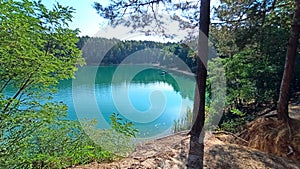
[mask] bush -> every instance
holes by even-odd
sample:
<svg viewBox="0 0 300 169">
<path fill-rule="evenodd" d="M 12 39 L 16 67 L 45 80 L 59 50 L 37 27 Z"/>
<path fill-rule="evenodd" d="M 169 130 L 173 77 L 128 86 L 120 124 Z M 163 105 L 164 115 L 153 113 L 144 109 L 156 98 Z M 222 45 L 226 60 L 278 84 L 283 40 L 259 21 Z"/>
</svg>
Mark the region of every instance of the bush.
<svg viewBox="0 0 300 169">
<path fill-rule="evenodd" d="M 114 153 L 117 147 L 121 155 L 131 150 L 132 150 L 133 145 L 124 144 L 124 140 L 128 141 L 134 136 L 137 130 L 129 123 L 125 122 L 121 126 L 115 126 L 111 129 L 105 130 L 95 129 L 96 121 L 92 121 L 86 122 L 81 125 L 78 121 L 64 120 L 62 115 L 59 120 L 58 117 L 49 118 L 47 123 L 42 124 L 28 135 L 26 136 L 22 136 L 21 141 L 11 142 L 9 138 L 19 138 L 15 134 L 25 132 L 20 130 L 10 133 L 11 137 L 1 137 L 1 149 L 0 168 L 65 168 L 70 166 L 89 163 L 95 161 L 99 162 L 106 161 L 110 161 L 118 157 Z M 85 133 L 87 125 L 95 135 L 102 138 L 103 142 L 97 142 L 87 133 Z M 112 114 L 111 118 L 114 122 L 119 124 L 122 119 L 118 118 L 116 114 Z M 124 134 L 129 131 L 132 135 Z"/>
<path fill-rule="evenodd" d="M 255 120 L 254 119 L 255 117 L 253 115 L 244 113 L 237 109 L 232 109 L 231 112 L 235 117 L 233 118 L 229 118 L 225 116 L 224 118 L 227 119 L 221 124 L 219 129 L 222 130 L 228 131 L 234 133 L 236 133 L 240 131 L 245 124 L 249 121 Z"/>
</svg>

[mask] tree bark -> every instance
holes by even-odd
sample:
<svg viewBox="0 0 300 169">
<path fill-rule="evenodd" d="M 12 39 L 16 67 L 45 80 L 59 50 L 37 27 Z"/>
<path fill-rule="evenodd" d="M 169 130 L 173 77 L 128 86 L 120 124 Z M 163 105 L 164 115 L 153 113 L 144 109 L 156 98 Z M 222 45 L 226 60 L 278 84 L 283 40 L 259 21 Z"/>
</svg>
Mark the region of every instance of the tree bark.
<svg viewBox="0 0 300 169">
<path fill-rule="evenodd" d="M 208 47 L 208 37 L 210 21 L 210 0 L 201 0 L 200 14 L 200 18 L 199 25 L 200 23 L 198 42 L 198 55 L 197 62 L 198 66 L 197 70 L 195 95 L 194 98 L 194 121 L 193 125 L 189 134 L 191 135 L 190 147 L 189 151 L 187 168 L 192 169 L 190 168 L 195 168 L 199 169 L 203 168 L 204 146 L 204 139 L 205 133 L 203 129 L 204 125 L 205 117 L 205 93 L 206 89 L 207 69 Z"/>
<path fill-rule="evenodd" d="M 196 112 L 196 118 L 194 121 L 194 123 L 190 132 L 191 135 L 196 137 L 199 138 L 203 127 L 204 126 L 205 114 L 205 94 L 206 82 L 207 74 L 208 42 L 208 38 L 210 19 L 210 1 L 208 0 L 201 0 L 200 15 L 200 27 L 199 31 L 198 48 L 198 64 L 196 81 L 196 85 L 194 105 L 194 112 Z"/>
<path fill-rule="evenodd" d="M 277 108 L 278 115 L 278 119 L 281 120 L 288 121 L 289 119 L 288 111 L 289 91 L 289 86 L 291 82 L 293 74 L 294 68 L 294 64 L 296 59 L 297 53 L 298 40 L 300 28 L 300 0 L 295 0 L 295 10 L 291 27 L 291 32 L 289 40 L 288 45 L 286 56 L 285 66 L 283 75 L 281 83 L 280 91 Z"/>
</svg>

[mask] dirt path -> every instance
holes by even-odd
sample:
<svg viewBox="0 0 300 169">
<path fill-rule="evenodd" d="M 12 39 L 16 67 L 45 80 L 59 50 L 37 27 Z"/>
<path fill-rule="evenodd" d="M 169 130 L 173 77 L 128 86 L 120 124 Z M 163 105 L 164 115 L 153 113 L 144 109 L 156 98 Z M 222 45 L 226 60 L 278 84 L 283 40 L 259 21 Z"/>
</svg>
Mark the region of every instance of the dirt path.
<svg viewBox="0 0 300 169">
<path fill-rule="evenodd" d="M 93 163 L 83 166 L 78 166 L 71 169 L 138 169 L 138 168 L 145 169 L 149 168 L 150 169 L 179 169 L 186 168 L 186 161 L 188 153 L 190 137 L 185 132 L 181 132 L 174 135 L 155 140 L 139 145 L 131 155 L 121 161 L 105 164 Z M 212 134 L 206 134 L 205 147 L 204 168 L 209 169 L 228 169 L 232 168 L 237 169 L 300 169 L 300 163 L 262 152 L 251 148 L 229 143 L 225 140 L 230 140 L 231 135 L 220 134 L 216 135 Z"/>
</svg>

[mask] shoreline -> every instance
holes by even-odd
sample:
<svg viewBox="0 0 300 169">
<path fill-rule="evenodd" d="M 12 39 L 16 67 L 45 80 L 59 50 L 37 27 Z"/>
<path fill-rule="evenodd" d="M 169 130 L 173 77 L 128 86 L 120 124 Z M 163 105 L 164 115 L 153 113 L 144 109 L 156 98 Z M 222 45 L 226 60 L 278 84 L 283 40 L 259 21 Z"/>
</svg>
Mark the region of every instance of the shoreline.
<svg viewBox="0 0 300 169">
<path fill-rule="evenodd" d="M 120 66 L 118 65 L 125 66 L 135 66 L 133 65 L 140 66 L 146 65 L 148 66 L 152 66 L 152 67 L 160 69 L 168 73 L 170 72 L 171 73 L 175 73 L 173 72 L 183 74 L 189 76 L 196 77 L 196 74 L 190 71 L 182 70 L 181 70 L 177 68 L 170 68 L 162 66 L 158 64 L 111 64 L 103 65 L 99 64 L 101 65 L 93 64 L 87 64 L 83 66 L 98 66 L 96 67 L 103 66 Z"/>
<path fill-rule="evenodd" d="M 158 68 L 164 70 L 166 70 L 166 72 L 171 71 L 169 72 L 174 72 L 182 74 L 189 76 L 191 76 L 195 77 L 197 75 L 195 73 L 183 70 L 181 70 L 177 68 L 169 68 L 161 66 L 153 66 Z"/>
</svg>

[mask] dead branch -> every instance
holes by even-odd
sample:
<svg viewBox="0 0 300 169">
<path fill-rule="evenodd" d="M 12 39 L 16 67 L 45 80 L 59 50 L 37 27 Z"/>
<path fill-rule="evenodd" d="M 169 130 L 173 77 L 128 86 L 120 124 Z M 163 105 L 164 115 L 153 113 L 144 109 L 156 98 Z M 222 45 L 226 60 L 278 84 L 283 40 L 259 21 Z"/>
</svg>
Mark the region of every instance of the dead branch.
<svg viewBox="0 0 300 169">
<path fill-rule="evenodd" d="M 216 131 L 212 133 L 215 134 L 224 134 L 231 135 L 239 140 L 240 140 L 248 144 L 249 142 L 248 141 L 241 138 L 233 133 L 225 131 Z"/>
</svg>

